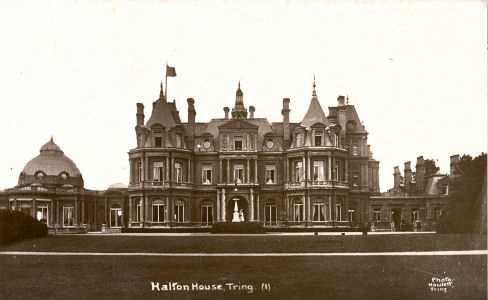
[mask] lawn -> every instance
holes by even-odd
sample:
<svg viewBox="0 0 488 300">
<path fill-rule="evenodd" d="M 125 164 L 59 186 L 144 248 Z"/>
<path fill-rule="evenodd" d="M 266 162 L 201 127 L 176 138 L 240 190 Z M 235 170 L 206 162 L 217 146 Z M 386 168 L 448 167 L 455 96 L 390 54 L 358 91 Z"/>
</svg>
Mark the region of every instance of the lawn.
<svg viewBox="0 0 488 300">
<path fill-rule="evenodd" d="M 191 299 L 195 298 L 214 299 L 372 299 L 486 299 L 486 277 L 487 257 L 482 255 L 470 256 L 377 256 L 357 257 L 349 256 L 327 257 L 196 257 L 56 256 L 22 256 L 0 255 L 0 299 Z M 455 250 L 486 249 L 486 239 L 480 236 L 419 234 L 415 235 L 323 236 L 203 236 L 190 237 L 144 236 L 51 236 L 1 247 L 0 251 L 162 252 L 262 252 L 358 252 L 425 250 Z M 226 291 L 151 291 L 151 282 L 159 282 L 161 287 L 168 281 L 190 286 L 194 283 L 223 285 Z M 453 280 L 453 287 L 446 292 L 432 292 L 428 286 L 433 277 L 442 278 L 447 277 Z M 233 291 L 228 289 L 226 283 L 234 283 L 240 286 L 253 285 L 253 294 L 243 289 Z M 270 292 L 261 292 L 261 283 L 270 283 Z"/>
</svg>

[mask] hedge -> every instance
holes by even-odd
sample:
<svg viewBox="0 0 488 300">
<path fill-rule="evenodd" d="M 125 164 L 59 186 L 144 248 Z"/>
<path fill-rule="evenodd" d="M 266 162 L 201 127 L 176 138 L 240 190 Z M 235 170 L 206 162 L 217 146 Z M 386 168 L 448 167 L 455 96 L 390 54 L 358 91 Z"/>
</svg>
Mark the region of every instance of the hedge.
<svg viewBox="0 0 488 300">
<path fill-rule="evenodd" d="M 48 232 L 48 229 L 45 223 L 39 221 L 34 218 L 23 213 L 18 211 L 6 211 L 2 210 L 0 213 L 0 245 L 22 240 L 32 238 L 47 236 Z"/>
<path fill-rule="evenodd" d="M 264 233 L 263 226 L 258 222 L 234 222 L 236 223 L 228 222 L 220 222 L 218 223 L 214 223 L 212 227 L 211 233 Z"/>
</svg>

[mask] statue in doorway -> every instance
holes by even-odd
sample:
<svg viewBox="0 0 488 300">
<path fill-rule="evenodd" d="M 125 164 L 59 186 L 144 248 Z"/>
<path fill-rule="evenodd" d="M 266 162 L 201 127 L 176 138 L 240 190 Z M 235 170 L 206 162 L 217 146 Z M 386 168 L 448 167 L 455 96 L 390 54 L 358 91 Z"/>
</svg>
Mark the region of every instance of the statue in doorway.
<svg viewBox="0 0 488 300">
<path fill-rule="evenodd" d="M 244 222 L 244 214 L 242 209 L 240 209 L 239 214 L 239 220 L 240 222 Z"/>
</svg>

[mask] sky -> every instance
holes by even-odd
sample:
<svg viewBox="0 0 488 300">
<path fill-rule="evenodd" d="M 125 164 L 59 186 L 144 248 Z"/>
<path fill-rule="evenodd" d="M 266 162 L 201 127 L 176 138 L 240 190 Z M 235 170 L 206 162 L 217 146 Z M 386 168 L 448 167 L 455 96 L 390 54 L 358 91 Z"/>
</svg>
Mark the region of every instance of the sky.
<svg viewBox="0 0 488 300">
<path fill-rule="evenodd" d="M 0 1 L 0 23 L 2 42 L 0 49 L 0 138 L 2 142 L 0 160 L 0 190 L 15 186 L 24 165 L 38 154 L 41 146 L 53 136 L 56 143 L 78 166 L 88 189 L 105 189 L 112 183 L 129 181 L 128 151 L 135 147 L 136 102 L 144 102 L 146 119 L 150 117 L 151 103 L 158 98 L 160 82 L 164 80 L 166 63 L 176 68 L 177 77 L 168 79 L 168 99 L 175 99 L 183 123 L 187 120 L 187 98 L 194 97 L 197 123 L 224 116 L 223 106 L 233 107 L 237 85 L 240 79 L 246 106 L 255 105 L 255 117 L 266 117 L 271 122 L 281 122 L 282 98 L 291 98 L 290 122 L 301 122 L 311 99 L 313 78 L 315 73 L 318 98 L 325 112 L 329 106 L 337 105 L 337 95 L 348 95 L 369 133 L 368 139 L 374 158 L 380 161 L 380 187 L 383 192 L 393 186 L 393 167 L 398 164 L 403 173 L 403 163 L 411 160 L 414 167 L 417 156 L 436 159 L 442 173 L 449 173 L 449 156 L 455 154 L 479 155 L 487 149 L 487 30 L 485 1 L 267 1 L 259 3 L 239 1 L 12 1 Z"/>
</svg>

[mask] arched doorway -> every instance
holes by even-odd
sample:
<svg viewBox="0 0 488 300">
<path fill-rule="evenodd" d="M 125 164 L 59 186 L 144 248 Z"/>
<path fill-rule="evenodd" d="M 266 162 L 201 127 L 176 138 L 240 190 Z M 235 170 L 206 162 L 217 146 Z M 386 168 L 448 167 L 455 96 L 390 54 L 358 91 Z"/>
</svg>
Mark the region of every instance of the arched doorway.
<svg viewBox="0 0 488 300">
<path fill-rule="evenodd" d="M 242 209 L 243 214 L 244 222 L 248 222 L 250 217 L 248 207 L 248 203 L 246 199 L 240 196 L 233 196 L 228 200 L 227 205 L 226 218 L 227 222 L 232 222 L 233 218 L 233 214 L 235 210 L 235 206 L 237 203 L 237 210 L 238 212 Z"/>
</svg>

